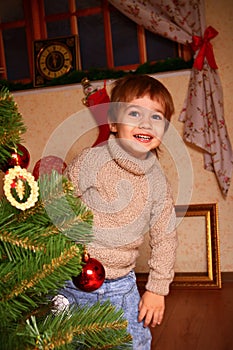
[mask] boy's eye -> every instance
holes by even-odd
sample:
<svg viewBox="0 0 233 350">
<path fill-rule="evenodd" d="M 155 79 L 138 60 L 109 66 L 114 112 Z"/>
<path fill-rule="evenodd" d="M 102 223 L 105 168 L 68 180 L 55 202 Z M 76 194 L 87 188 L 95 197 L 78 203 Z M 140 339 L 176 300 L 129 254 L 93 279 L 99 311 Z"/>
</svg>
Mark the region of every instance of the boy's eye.
<svg viewBox="0 0 233 350">
<path fill-rule="evenodd" d="M 140 115 L 141 114 L 137 111 L 130 111 L 129 114 L 130 116 L 135 117 L 139 117 Z"/>
<path fill-rule="evenodd" d="M 154 114 L 153 116 L 152 114 L 152 119 L 155 120 L 162 120 L 163 118 L 163 116 L 159 114 Z"/>
</svg>

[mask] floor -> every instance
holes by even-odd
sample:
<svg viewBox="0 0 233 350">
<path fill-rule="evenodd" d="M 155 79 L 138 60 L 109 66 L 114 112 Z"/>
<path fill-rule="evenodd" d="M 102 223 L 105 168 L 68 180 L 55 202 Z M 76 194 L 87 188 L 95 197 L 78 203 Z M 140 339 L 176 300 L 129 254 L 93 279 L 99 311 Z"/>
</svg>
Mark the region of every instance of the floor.
<svg viewBox="0 0 233 350">
<path fill-rule="evenodd" d="M 161 325 L 152 330 L 153 341 L 151 350 L 233 350 L 233 281 L 229 281 L 222 284 L 222 288 L 217 290 L 205 289 L 197 290 L 185 289 L 172 289 L 169 295 L 166 299 L 166 310 L 164 319 Z"/>
</svg>

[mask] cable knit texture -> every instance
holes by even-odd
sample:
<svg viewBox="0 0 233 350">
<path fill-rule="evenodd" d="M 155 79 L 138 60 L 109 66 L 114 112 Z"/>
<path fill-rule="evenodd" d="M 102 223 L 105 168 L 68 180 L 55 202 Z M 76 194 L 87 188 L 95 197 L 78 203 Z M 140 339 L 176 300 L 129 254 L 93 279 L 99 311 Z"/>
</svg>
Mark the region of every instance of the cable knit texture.
<svg viewBox="0 0 233 350">
<path fill-rule="evenodd" d="M 146 289 L 161 295 L 167 295 L 169 291 L 169 286 L 174 276 L 174 265 L 177 242 L 175 227 L 176 219 L 170 188 L 157 159 L 153 153 L 149 153 L 145 160 L 141 160 L 129 155 L 120 145 L 115 137 L 111 135 L 106 145 L 98 147 L 85 149 L 81 154 L 76 157 L 68 167 L 66 173 L 75 186 L 76 193 L 92 211 L 94 216 L 93 230 L 95 239 L 88 247 L 89 254 L 103 263 L 106 271 L 106 278 L 111 279 L 122 277 L 135 267 L 139 247 L 143 242 L 145 234 L 149 231 L 150 235 L 151 255 L 148 262 L 150 268 L 148 281 L 146 285 Z"/>
</svg>

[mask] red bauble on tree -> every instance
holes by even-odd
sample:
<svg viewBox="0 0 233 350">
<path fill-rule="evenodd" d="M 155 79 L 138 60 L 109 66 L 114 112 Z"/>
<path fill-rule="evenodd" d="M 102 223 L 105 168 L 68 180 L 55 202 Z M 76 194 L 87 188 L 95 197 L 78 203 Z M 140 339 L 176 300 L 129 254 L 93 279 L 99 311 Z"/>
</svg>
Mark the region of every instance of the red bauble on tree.
<svg viewBox="0 0 233 350">
<path fill-rule="evenodd" d="M 1 168 L 2 171 L 5 172 L 9 169 L 14 167 L 15 166 L 19 166 L 22 168 L 26 168 L 26 170 L 28 166 L 30 161 L 30 155 L 27 149 L 23 145 L 19 144 L 18 144 L 14 150 L 12 152 L 10 157 L 7 161 Z"/>
<path fill-rule="evenodd" d="M 86 265 L 82 268 L 82 272 L 77 276 L 72 278 L 73 280 L 74 285 L 81 290 L 85 291 L 86 292 L 91 292 L 99 288 L 100 288 L 104 281 L 105 277 L 105 271 L 103 265 L 97 260 L 93 258 L 91 258 L 87 252 L 84 252 L 83 262 L 84 260 L 85 264 Z"/>
<path fill-rule="evenodd" d="M 68 166 L 67 165 L 61 158 L 56 156 L 50 155 L 51 156 L 46 156 L 37 161 L 35 165 L 32 173 L 36 180 L 42 175 L 45 174 L 51 174 L 53 170 L 57 171 L 60 174 L 62 174 L 66 168 Z"/>
</svg>

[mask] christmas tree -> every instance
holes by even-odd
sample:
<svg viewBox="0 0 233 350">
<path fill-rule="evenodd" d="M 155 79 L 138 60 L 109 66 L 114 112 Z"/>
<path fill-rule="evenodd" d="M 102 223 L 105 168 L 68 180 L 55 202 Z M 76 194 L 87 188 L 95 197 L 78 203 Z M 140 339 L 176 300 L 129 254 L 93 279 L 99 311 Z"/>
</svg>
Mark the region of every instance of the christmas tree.
<svg viewBox="0 0 233 350">
<path fill-rule="evenodd" d="M 20 157 L 20 147 L 22 134 L 26 132 L 22 117 L 12 96 L 6 87 L 0 90 L 0 169 L 4 171 L 4 194 L 0 201 L 0 328 L 0 348 L 8 350 L 27 349 L 41 350 L 60 349 L 131 349 L 130 337 L 126 329 L 127 325 L 121 310 L 117 310 L 109 303 L 99 304 L 89 307 L 70 306 L 66 304 L 62 305 L 56 297 L 58 289 L 64 285 L 65 281 L 80 274 L 83 268 L 83 254 L 86 244 L 91 241 L 92 214 L 74 194 L 72 185 L 66 177 L 56 171 L 39 177 L 37 181 L 26 169 L 21 167 L 17 162 L 12 166 L 13 153 Z"/>
</svg>

